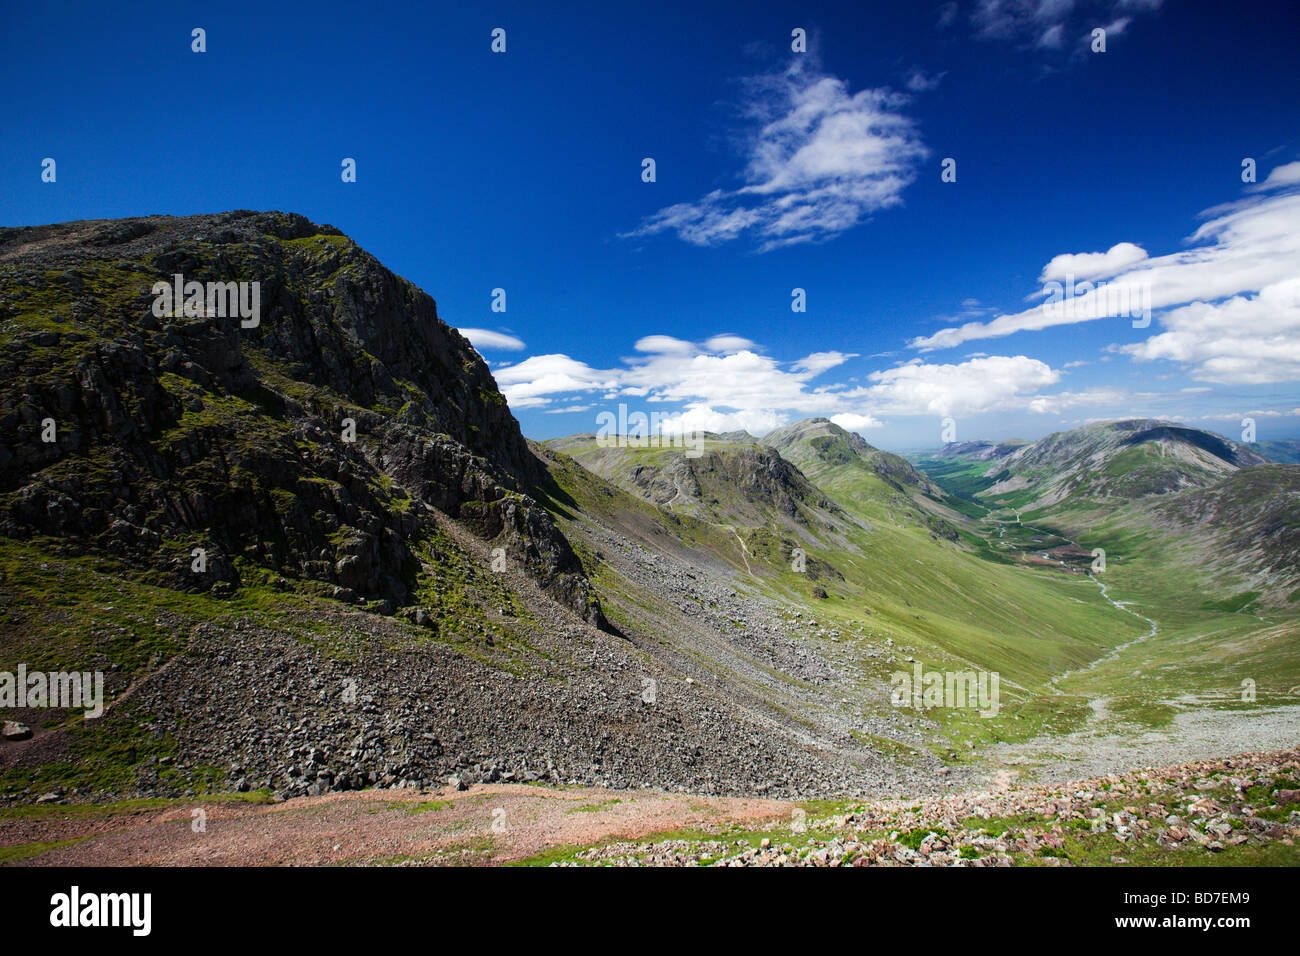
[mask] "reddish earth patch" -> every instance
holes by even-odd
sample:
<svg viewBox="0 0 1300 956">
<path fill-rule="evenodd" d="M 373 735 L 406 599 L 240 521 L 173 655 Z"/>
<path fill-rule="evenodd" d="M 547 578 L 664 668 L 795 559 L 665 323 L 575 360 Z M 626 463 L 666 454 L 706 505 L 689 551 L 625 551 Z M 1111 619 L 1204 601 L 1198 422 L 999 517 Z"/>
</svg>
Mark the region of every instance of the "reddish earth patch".
<svg viewBox="0 0 1300 956">
<path fill-rule="evenodd" d="M 0 821 L 0 848 L 69 840 L 80 841 L 16 861 L 13 865 L 166 866 L 499 864 L 525 859 L 556 847 L 594 844 L 608 839 L 637 840 L 654 833 L 732 822 L 789 817 L 793 805 L 775 800 L 710 798 L 657 792 L 592 789 L 555 790 L 523 785 L 478 785 L 465 792 L 369 791 L 296 799 L 283 803 L 197 802 L 143 810 L 58 812 Z M 205 811 L 205 831 L 194 832 L 195 810 Z"/>
</svg>

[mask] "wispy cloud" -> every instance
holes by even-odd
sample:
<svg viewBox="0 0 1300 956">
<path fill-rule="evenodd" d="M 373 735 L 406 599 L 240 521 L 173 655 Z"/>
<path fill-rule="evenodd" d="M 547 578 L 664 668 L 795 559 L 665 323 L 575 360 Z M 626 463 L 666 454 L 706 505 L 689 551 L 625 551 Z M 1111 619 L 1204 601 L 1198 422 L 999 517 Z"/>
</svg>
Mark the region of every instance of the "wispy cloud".
<svg viewBox="0 0 1300 956">
<path fill-rule="evenodd" d="M 515 336 L 495 331 L 476 328 L 461 328 L 457 330 L 469 340 L 474 347 L 479 350 L 488 349 L 519 351 L 525 348 L 524 341 Z"/>
<path fill-rule="evenodd" d="M 907 88 L 914 92 L 924 92 L 937 88 L 947 74 L 947 71 L 929 75 L 919 68 L 913 68 L 908 75 L 906 82 Z"/>
<path fill-rule="evenodd" d="M 1266 191 L 1283 187 L 1300 185 L 1300 161 L 1296 161 L 1273 168 L 1263 183 L 1259 183 L 1252 186 L 1249 191 L 1254 192 Z"/>
<path fill-rule="evenodd" d="M 798 243 L 828 240 L 865 221 L 874 212 L 900 204 L 902 191 L 915 179 L 917 163 L 928 155 L 912 120 L 900 111 L 908 98 L 886 90 L 864 90 L 851 94 L 845 81 L 819 72 L 808 58 L 800 57 L 784 72 L 751 78 L 743 84 L 748 97 L 745 114 L 752 125 L 741 138 L 744 164 L 739 188 L 714 190 L 698 200 L 678 203 L 661 209 L 624 236 L 643 236 L 669 232 L 694 245 L 713 246 L 747 236 L 755 238 L 762 252 Z"/>
<path fill-rule="evenodd" d="M 1105 28 L 1108 38 L 1122 34 L 1132 21 L 1134 14 L 1154 12 L 1162 6 L 1163 0 L 977 0 L 972 9 L 970 17 L 977 38 L 1013 42 L 1025 47 L 1052 50 L 1075 46 L 1073 39 L 1078 39 L 1080 44 L 1090 41 L 1092 28 Z"/>
<path fill-rule="evenodd" d="M 1147 296 L 1164 332 L 1142 342 L 1116 349 L 1141 361 L 1167 360 L 1182 363 L 1197 380 L 1226 384 L 1258 384 L 1300 379 L 1300 205 L 1300 161 L 1277 168 L 1243 200 L 1206 210 L 1201 217 L 1207 220 L 1190 236 L 1188 249 L 1153 257 L 1132 243 L 1118 243 L 1105 252 L 1060 255 L 1043 267 L 1042 281 L 1062 278 L 1072 271 L 1077 279 L 1106 280 L 1110 289 L 1085 293 L 1071 310 L 1054 309 L 1041 304 L 1017 313 L 999 315 L 988 321 L 973 321 L 910 340 L 909 347 L 925 351 L 953 347 L 968 342 L 1107 318 L 1107 310 L 1092 305 L 1124 288 Z"/>
</svg>

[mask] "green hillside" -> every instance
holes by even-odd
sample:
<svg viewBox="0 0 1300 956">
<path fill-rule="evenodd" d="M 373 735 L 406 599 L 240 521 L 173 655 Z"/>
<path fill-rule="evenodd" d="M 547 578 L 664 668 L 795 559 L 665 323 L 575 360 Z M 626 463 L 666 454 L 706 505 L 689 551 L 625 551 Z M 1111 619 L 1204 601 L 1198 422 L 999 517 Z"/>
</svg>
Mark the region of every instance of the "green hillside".
<svg viewBox="0 0 1300 956">
<path fill-rule="evenodd" d="M 579 510 L 563 526 L 567 536 L 582 541 L 584 517 L 604 527 L 623 526 L 656 543 L 676 538 L 689 561 L 708 561 L 740 572 L 740 587 L 806 609 L 817 626 L 836 631 L 859 672 L 864 691 L 875 688 L 877 707 L 888 706 L 880 689 L 910 656 L 927 667 L 999 671 L 1005 710 L 997 719 L 971 721 L 962 713 L 933 714 L 959 735 L 1009 739 L 1036 732 L 1049 718 L 1062 728 L 1083 716 L 1059 701 L 1046 706 L 1052 675 L 1087 664 L 1142 633 L 1140 622 L 1110 606 L 1085 576 L 1060 567 L 1022 564 L 993 550 L 972 519 L 945 503 L 954 500 L 909 467 L 880 474 L 883 453 L 814 422 L 815 435 L 803 438 L 778 435 L 782 458 L 803 462 L 811 474 L 791 478 L 795 490 L 811 479 L 828 501 L 805 497 L 806 522 L 736 523 L 746 484 L 742 469 L 714 468 L 715 472 L 741 475 L 729 490 L 720 482 L 681 518 L 670 507 L 658 509 L 658 518 L 642 508 L 609 507 L 613 496 L 570 468 L 551 471 Z M 598 449 L 590 437 L 577 436 L 548 443 L 591 471 L 620 478 L 626 493 L 638 493 L 651 478 L 645 470 L 670 471 L 682 464 L 680 449 Z M 634 588 L 608 577 L 596 578 L 602 602 L 611 618 L 635 627 Z M 708 444 L 708 454 L 747 460 L 748 445 Z M 794 548 L 806 551 L 805 571 L 791 569 Z"/>
</svg>

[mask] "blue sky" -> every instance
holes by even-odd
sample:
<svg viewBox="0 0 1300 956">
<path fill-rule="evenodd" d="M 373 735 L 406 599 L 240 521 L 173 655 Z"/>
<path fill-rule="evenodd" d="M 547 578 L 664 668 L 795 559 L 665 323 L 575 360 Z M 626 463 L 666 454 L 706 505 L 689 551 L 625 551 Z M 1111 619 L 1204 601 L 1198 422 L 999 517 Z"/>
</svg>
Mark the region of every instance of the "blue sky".
<svg viewBox="0 0 1300 956">
<path fill-rule="evenodd" d="M 433 294 L 443 319 L 467 332 L 492 367 L 527 435 L 540 438 L 596 429 L 596 414 L 622 404 L 666 417 L 672 427 L 764 430 L 802 417 L 827 414 L 885 448 L 934 446 L 948 417 L 959 439 L 1033 437 L 1091 420 L 1146 415 L 1180 419 L 1236 437 L 1248 413 L 1261 439 L 1300 436 L 1300 66 L 1293 47 L 1300 11 L 1292 2 L 1224 4 L 1149 0 L 961 0 L 907 3 L 475 4 L 7 4 L 0 12 L 0 80 L 10 96 L 0 154 L 0 222 L 6 225 L 241 208 L 292 210 L 343 229 L 387 265 Z M 1103 281 L 1153 305 L 1147 328 L 1087 296 L 1050 315 L 1040 307 L 1047 282 Z M 341 182 L 342 158 L 357 159 L 357 182 Z M 205 29 L 207 52 L 191 52 L 192 28 Z M 1093 28 L 1106 29 L 1106 52 L 1091 52 Z M 43 158 L 56 159 L 56 182 L 41 182 Z M 956 159 L 956 182 L 940 181 L 943 159 Z M 807 53 L 791 50 L 793 29 L 807 31 Z M 1243 159 L 1256 160 L 1256 183 L 1242 182 Z M 791 311 L 793 289 L 806 290 L 806 312 Z M 506 29 L 505 53 L 490 50 L 496 27 Z M 656 182 L 641 181 L 645 157 L 655 159 Z M 505 289 L 505 313 L 491 310 L 495 288 Z"/>
</svg>

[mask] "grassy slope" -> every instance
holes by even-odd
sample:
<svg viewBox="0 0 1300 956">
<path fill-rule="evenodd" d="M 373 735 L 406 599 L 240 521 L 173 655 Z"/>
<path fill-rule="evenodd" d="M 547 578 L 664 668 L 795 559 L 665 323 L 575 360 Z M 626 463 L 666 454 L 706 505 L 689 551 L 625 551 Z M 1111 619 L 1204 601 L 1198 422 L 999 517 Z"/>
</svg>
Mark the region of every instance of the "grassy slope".
<svg viewBox="0 0 1300 956">
<path fill-rule="evenodd" d="M 1208 574 L 1198 560 L 1199 544 L 1144 523 L 1131 512 L 1112 512 L 1076 534 L 1084 548 L 1105 548 L 1108 568 L 1101 576 L 1115 599 L 1160 622 L 1156 636 L 1087 672 L 1071 675 L 1061 687 L 1079 695 L 1112 697 L 1111 711 L 1150 723 L 1164 723 L 1176 712 L 1170 701 L 1192 694 L 1213 707 L 1236 710 L 1255 707 L 1241 700 L 1242 681 L 1253 680 L 1260 704 L 1296 703 L 1289 690 L 1300 684 L 1300 657 L 1294 652 L 1300 631 L 1300 610 L 1256 605 L 1242 584 Z M 1039 527 L 1063 527 L 1063 534 L 1073 531 L 1079 512 L 1034 517 Z"/>
<path fill-rule="evenodd" d="M 873 530 L 860 538 L 862 555 L 843 559 L 853 565 L 863 600 L 872 601 L 885 619 L 885 632 L 918 648 L 917 658 L 929 666 L 973 666 L 1001 673 L 1003 712 L 990 720 L 963 711 L 937 712 L 953 736 L 975 742 L 1021 739 L 1046 727 L 1064 732 L 1086 718 L 1085 701 L 1061 701 L 1047 685 L 1053 675 L 1101 657 L 1112 647 L 1134 639 L 1144 631 L 1141 622 L 1112 608 L 1085 577 L 1048 567 L 1037 568 L 1014 563 L 986 541 L 988 529 L 967 522 L 961 544 L 933 539 L 923 526 L 898 522 L 903 497 L 861 468 L 841 467 L 821 471 L 813 480 L 852 513 L 868 522 Z"/>
<path fill-rule="evenodd" d="M 887 687 L 890 673 L 911 667 L 905 658 L 912 655 L 927 668 L 995 670 L 1001 674 L 1003 711 L 996 719 L 981 719 L 967 712 L 929 712 L 961 740 L 1017 739 L 1037 732 L 1049 721 L 1064 729 L 1086 718 L 1086 706 L 1062 707 L 1044 702 L 1052 675 L 1087 663 L 1143 633 L 1142 623 L 1110 606 L 1086 577 L 987 559 L 992 554 L 982 539 L 968 533 L 971 544 L 947 541 L 931 532 L 929 513 L 867 468 L 852 463 L 809 468 L 808 478 L 856 520 L 814 523 L 801 538 L 780 527 L 735 529 L 726 518 L 735 510 L 725 499 L 714 506 L 725 519 L 713 524 L 670 515 L 619 491 L 619 503 L 611 509 L 611 495 L 581 469 L 570 466 L 556 475 L 582 511 L 600 522 L 619 522 L 618 508 L 630 507 L 656 526 L 666 522 L 684 546 L 737 567 L 733 533 L 747 541 L 749 564 L 763 593 L 811 610 L 816 619 L 843 632 L 842 642 L 856 648 L 865 679 Z M 621 584 L 622 593 L 610 593 L 610 579 L 598 577 L 603 602 L 622 614 L 634 588 Z M 796 573 L 789 564 L 790 547 L 798 545 L 807 551 L 809 571 L 820 567 L 820 574 Z M 636 462 L 662 464 L 672 451 L 636 450 Z M 617 473 L 608 449 L 601 454 L 600 470 Z M 560 447 L 587 456 L 583 443 L 568 442 Z M 824 600 L 814 596 L 817 587 L 827 592 Z"/>
<path fill-rule="evenodd" d="M 1251 710 L 1259 705 L 1295 703 L 1291 688 L 1300 685 L 1300 656 L 1295 655 L 1295 640 L 1300 631 L 1300 606 L 1270 608 L 1254 603 L 1246 581 L 1234 574 L 1211 569 L 1200 534 L 1179 532 L 1155 521 L 1143 507 L 1075 499 L 1038 511 L 1018 513 L 1015 506 L 1035 496 L 1032 491 L 996 498 L 1009 506 L 999 508 L 984 495 L 984 505 L 994 505 L 979 531 L 995 549 L 1034 554 L 1070 538 L 1089 551 L 1097 547 L 1106 550 L 1107 570 L 1097 575 L 1115 599 L 1159 623 L 1156 635 L 1059 680 L 1058 687 L 1072 703 L 1107 697 L 1109 711 L 1117 718 L 1149 726 L 1166 724 L 1179 709 L 1178 699 L 1196 697 L 1200 704 L 1227 710 Z M 969 479 L 988 463 L 958 460 L 941 469 L 925 468 L 932 478 L 953 492 L 969 490 Z M 1108 475 L 1138 481 L 1148 476 L 1148 458 L 1129 455 L 1110 462 Z M 1257 703 L 1242 701 L 1243 680 L 1255 682 Z M 1007 529 L 1000 539 L 995 534 L 1000 523 Z"/>
<path fill-rule="evenodd" d="M 185 651 L 191 629 L 204 623 L 229 628 L 240 622 L 276 628 L 338 660 L 355 654 L 347 635 L 330 622 L 340 605 L 250 565 L 243 569 L 245 584 L 228 597 L 178 591 L 151 583 L 150 577 L 109 557 L 68 553 L 59 542 L 40 540 L 22 542 L 0 538 L 0 670 L 14 671 L 20 661 L 31 671 L 104 669 L 106 698 L 111 701 L 172 656 Z M 429 538 L 417 582 L 416 599 L 442 626 L 433 630 L 394 619 L 394 624 L 414 642 L 436 642 L 495 667 L 518 673 L 533 649 L 530 640 L 538 623 L 504 581 L 462 551 L 451 537 L 437 531 Z M 44 725 L 70 729 L 67 758 L 39 768 L 14 765 L 0 768 L 0 793 L 60 787 L 91 791 L 128 789 L 141 761 L 177 757 L 172 741 L 153 737 L 128 721 L 84 721 L 80 712 L 50 711 Z M 178 766 L 160 776 L 200 793 L 210 792 L 225 772 L 220 768 Z M 490 611 L 508 606 L 515 618 L 504 621 Z M 475 638 L 491 634 L 493 645 Z M 132 714 L 128 700 L 123 714 Z"/>
</svg>

